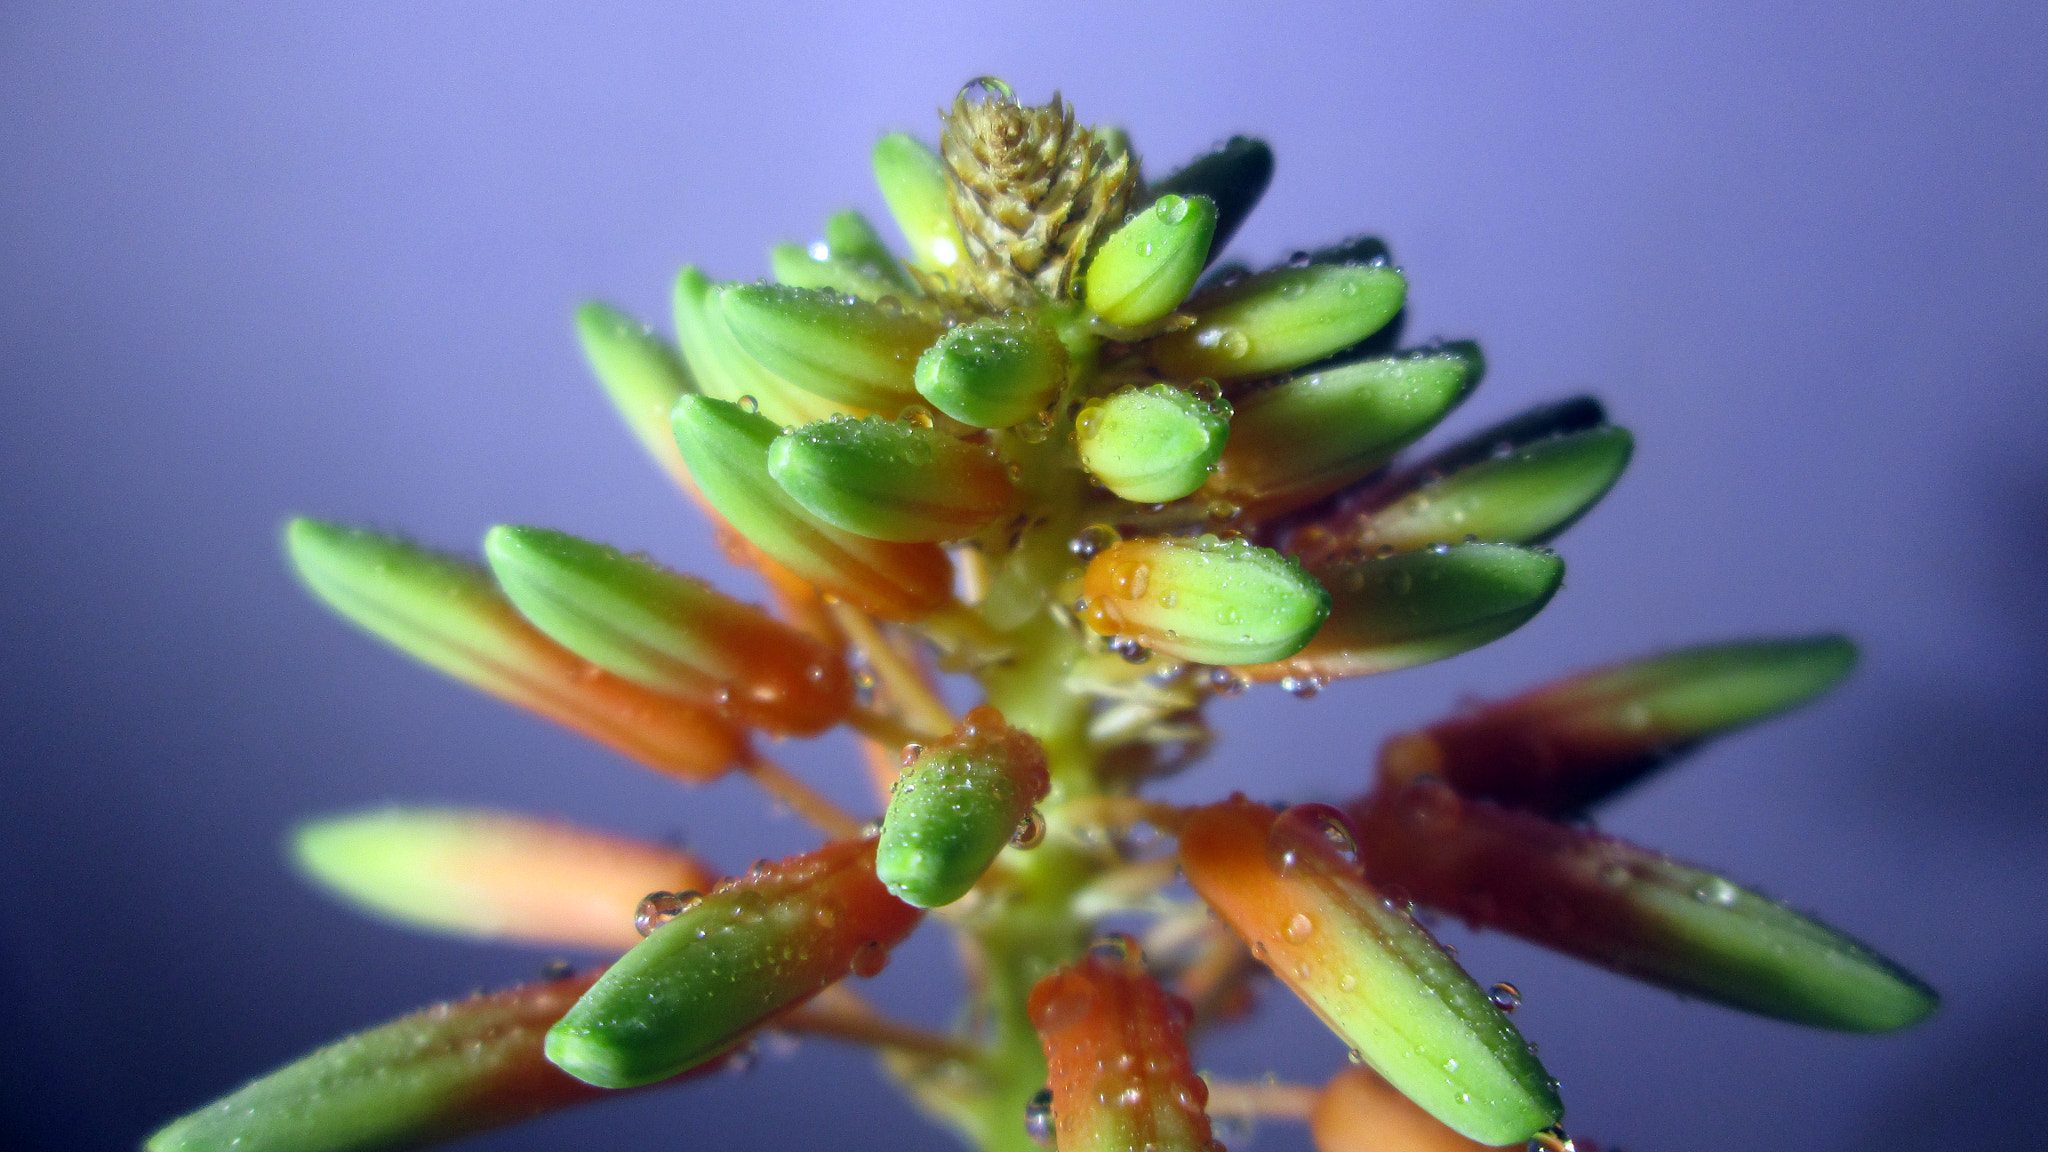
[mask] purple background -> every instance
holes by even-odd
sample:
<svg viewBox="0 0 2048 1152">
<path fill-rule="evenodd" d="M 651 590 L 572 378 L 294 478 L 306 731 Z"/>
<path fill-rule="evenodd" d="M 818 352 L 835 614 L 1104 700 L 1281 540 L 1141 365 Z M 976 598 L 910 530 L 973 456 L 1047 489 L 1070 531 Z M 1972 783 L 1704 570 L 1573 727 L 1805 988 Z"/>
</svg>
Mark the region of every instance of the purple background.
<svg viewBox="0 0 2048 1152">
<path fill-rule="evenodd" d="M 1259 7 L 645 5 L 571 13 L 551 5 L 365 3 L 325 16 L 278 4 L 39 4 L 0 4 L 0 556 L 0 733 L 0 1144 L 111 1149 L 322 1041 L 450 994 L 528 977 L 542 954 L 417 937 L 357 918 L 295 880 L 277 846 L 294 820 L 393 800 L 494 804 L 645 834 L 678 831 L 727 868 L 806 843 L 736 783 L 689 793 L 405 663 L 310 605 L 279 562 L 275 529 L 290 511 L 391 525 L 458 547 L 497 521 L 549 524 L 659 555 L 748 591 L 609 414 L 580 364 L 567 317 L 591 293 L 659 319 L 676 265 L 752 279 L 771 240 L 808 239 L 831 209 L 878 209 L 865 152 L 882 129 L 935 130 L 934 108 L 972 74 L 999 73 L 1034 101 L 1060 86 L 1085 118 L 1126 124 L 1156 175 L 1234 130 L 1264 134 L 1280 155 L 1276 183 L 1235 247 L 1256 262 L 1363 229 L 1385 236 L 1414 281 L 1409 335 L 1477 335 L 1493 375 L 1452 429 L 1588 388 L 1639 436 L 1637 463 L 1604 507 L 1564 540 L 1569 586 L 1538 621 L 1484 653 L 1297 702 L 1269 689 L 1218 708 L 1227 740 L 1174 791 L 1334 797 L 1354 788 L 1380 735 L 1482 694 L 1674 642 L 1843 628 L 1867 645 L 1861 674 L 1817 708 L 1722 745 L 1610 810 L 1606 826 L 1814 908 L 1926 975 L 1948 998 L 1931 1024 L 1887 1039 L 1819 1034 L 1681 1001 L 1495 938 L 1459 939 L 1477 976 L 1523 986 L 1522 1022 L 1565 1087 L 1573 1130 L 1638 1150 L 2008 1148 L 2027 1138 L 2048 1037 L 2043 818 L 2048 815 L 2048 537 L 2047 76 L 2048 10 L 2037 3 L 1393 4 Z M 605 1105 L 474 1143 L 477 1149 L 592 1147 L 659 1137 L 680 1148 L 952 1147 L 881 1088 L 862 1056 L 816 1043 L 748 1075 Z M 1219 1036 L 1200 1061 L 1224 1074 L 1318 1079 L 1342 1061 L 1337 1044 L 1277 993 L 1262 1023 Z M 880 999 L 938 1023 L 955 983 L 943 943 L 927 932 L 874 984 Z M 784 747 L 786 760 L 851 802 L 862 799 L 845 744 Z M 1300 1128 L 1267 1125 L 1258 1149 L 1306 1148 Z"/>
</svg>

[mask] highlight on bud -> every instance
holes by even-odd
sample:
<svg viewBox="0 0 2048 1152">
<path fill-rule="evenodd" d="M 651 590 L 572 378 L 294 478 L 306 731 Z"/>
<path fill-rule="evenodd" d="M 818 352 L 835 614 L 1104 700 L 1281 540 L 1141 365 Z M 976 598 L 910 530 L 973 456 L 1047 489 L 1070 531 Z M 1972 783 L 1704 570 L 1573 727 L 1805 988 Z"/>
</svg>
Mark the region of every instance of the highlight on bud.
<svg viewBox="0 0 2048 1152">
<path fill-rule="evenodd" d="M 943 271 L 953 266 L 965 252 L 949 200 L 946 173 L 940 158 L 922 142 L 905 133 L 891 133 L 878 141 L 871 156 L 874 176 L 893 216 L 912 251 L 914 264 L 929 271 Z"/>
<path fill-rule="evenodd" d="M 923 422 L 912 419 L 886 421 L 876 417 L 822 421 L 785 431 L 771 444 L 766 462 L 770 473 L 783 490 L 817 518 L 836 527 L 873 539 L 904 542 L 953 540 L 972 535 L 1010 507 L 1016 494 L 1004 463 L 987 445 L 969 443 L 930 426 L 927 412 Z"/>
<path fill-rule="evenodd" d="M 1196 539 L 1152 538 L 1120 542 L 1094 556 L 1084 574 L 1085 620 L 1099 634 L 1130 636 L 1171 657 L 1208 664 L 1249 664 L 1282 659 L 1300 651 L 1323 625 L 1332 605 L 1329 592 L 1293 560 L 1243 540 L 1204 536 Z"/>
<path fill-rule="evenodd" d="M 1333 492 L 1368 475 L 1443 419 L 1478 384 L 1485 364 L 1476 344 L 1459 342 L 1398 356 L 1357 361 L 1309 373 L 1237 398 L 1229 443 L 1221 457 L 1213 487 L 1240 500 L 1288 507 Z"/>
<path fill-rule="evenodd" d="M 1368 1067 L 1351 1067 L 1336 1075 L 1319 1093 L 1310 1120 L 1311 1133 L 1317 1152 L 1482 1152 L 1500 1146 L 1484 1144 L 1457 1133 L 1404 1096 Z"/>
<path fill-rule="evenodd" d="M 1197 316 L 1194 326 L 1156 338 L 1148 345 L 1153 363 L 1169 377 L 1238 380 L 1289 370 L 1347 348 L 1380 329 L 1399 312 L 1405 299 L 1406 281 L 1400 272 L 1383 264 L 1327 265 L 1277 268 L 1199 293 L 1186 307 Z"/>
<path fill-rule="evenodd" d="M 1836 1030 L 1878 1033 L 1908 1026 L 1931 1014 L 1939 999 L 1924 983 L 1867 946 L 1798 912 L 1713 874 L 1591 831 L 1460 797 L 1438 777 L 1422 777 L 1405 786 L 1390 786 L 1352 811 L 1368 849 L 1367 868 L 1375 883 L 1398 886 L 1419 902 L 1674 991 L 1761 1015 Z"/>
<path fill-rule="evenodd" d="M 1216 207 L 1216 221 L 1206 260 L 1214 261 L 1255 206 L 1271 180 L 1275 162 L 1270 148 L 1263 140 L 1237 135 L 1213 152 L 1199 158 L 1162 180 L 1151 189 L 1161 197 L 1171 194 L 1190 198 L 1200 196 L 1209 199 Z"/>
<path fill-rule="evenodd" d="M 1033 806 L 1044 798 L 1050 785 L 1044 751 L 1035 738 L 1006 724 L 1001 712 L 986 705 L 971 709 L 948 737 L 916 752 L 893 785 L 878 842 L 875 872 L 895 897 L 922 909 L 948 905 L 967 893 L 1031 818 Z"/>
<path fill-rule="evenodd" d="M 815 638 L 688 576 L 680 575 L 643 558 L 553 530 L 500 525 L 485 534 L 485 556 L 509 599 L 532 624 L 569 650 L 609 672 L 656 691 L 710 705 L 743 722 L 778 734 L 810 736 L 835 725 L 852 705 L 852 680 L 840 655 Z"/>
<path fill-rule="evenodd" d="M 1602 498 L 1618 479 L 1632 454 L 1633 440 L 1628 430 L 1610 426 L 1546 439 L 1506 452 L 1432 481 L 1418 477 L 1417 486 L 1380 509 L 1358 517 L 1348 534 L 1358 551 L 1368 554 L 1384 546 L 1399 550 L 1464 540 L 1540 545 L 1560 534 Z"/>
<path fill-rule="evenodd" d="M 1582 673 L 1453 717 L 1390 741 L 1382 757 L 1382 773 L 1397 784 L 1427 774 L 1441 777 L 1463 795 L 1553 815 L 1576 815 L 1606 800 L 1708 740 L 1798 707 L 1838 684 L 1854 666 L 1857 651 L 1846 637 L 1830 636 L 1726 643 L 1693 647 Z"/>
<path fill-rule="evenodd" d="M 665 1079 L 721 1053 L 774 1014 L 800 1004 L 848 974 L 873 975 L 886 963 L 889 951 L 915 927 L 922 913 L 890 895 L 874 874 L 875 841 L 841 841 L 728 880 L 680 910 L 612 966 L 550 1030 L 544 1047 L 549 1061 L 580 1080 L 606 1088 L 630 1087 Z"/>
<path fill-rule="evenodd" d="M 1505 545 L 1477 544 L 1446 546 L 1320 569 L 1316 575 L 1330 589 L 1332 605 L 1323 628 L 1290 658 L 1237 670 L 1252 681 L 1266 682 L 1289 679 L 1322 681 L 1381 673 L 1444 659 L 1493 641 L 1523 625 L 1545 606 L 1563 581 L 1563 562 L 1553 553 Z"/>
<path fill-rule="evenodd" d="M 1116 496 L 1138 503 L 1168 502 L 1193 493 L 1207 480 L 1224 448 L 1230 431 L 1230 408 L 1219 400 L 1213 403 L 1174 385 L 1161 383 L 1142 388 L 1127 388 L 1085 405 L 1076 416 L 1076 441 L 1081 464 Z"/>
<path fill-rule="evenodd" d="M 851 410 L 796 388 L 764 367 L 737 343 L 721 308 L 718 286 L 694 267 L 686 266 L 679 272 L 673 291 L 674 320 L 679 346 L 698 388 L 706 396 L 736 402 L 748 397 L 762 413 L 778 423 L 802 423 Z"/>
<path fill-rule="evenodd" d="M 1096 315 L 1125 328 L 1140 328 L 1165 318 L 1188 296 L 1206 265 L 1217 223 L 1216 204 L 1205 196 L 1185 197 L 1168 192 L 1134 215 L 1103 242 L 1089 264 L 1084 278 L 1085 306 Z"/>
<path fill-rule="evenodd" d="M 792 244 L 780 244 L 771 249 L 771 267 L 778 283 L 797 288 L 832 289 L 876 303 L 888 297 L 909 298 L 917 292 L 916 286 L 870 224 L 859 212 L 850 209 L 834 214 L 826 223 L 824 241 L 807 248 Z"/>
<path fill-rule="evenodd" d="M 1516 1144 L 1557 1121 L 1562 1110 L 1554 1085 L 1515 1027 L 1483 991 L 1408 913 L 1370 887 L 1361 876 L 1356 842 L 1340 814 L 1324 805 L 1302 805 L 1280 814 L 1240 797 L 1194 811 L 1179 834 L 1182 871 L 1201 898 L 1357 1055 L 1410 1099 L 1455 1131 L 1486 1144 Z"/>
<path fill-rule="evenodd" d="M 715 883 L 716 873 L 686 852 L 549 821 L 473 809 L 390 808 L 308 822 L 294 832 L 291 845 L 296 864 L 319 884 L 375 914 L 414 927 L 473 938 L 504 939 L 579 949 L 626 950 L 641 939 L 633 928 L 634 908 L 651 891 L 703 891 Z"/>
<path fill-rule="evenodd" d="M 684 396 L 672 414 L 672 427 L 680 450 L 708 503 L 740 534 L 763 553 L 820 589 L 889 620 L 906 621 L 922 618 L 951 601 L 952 564 L 937 546 L 879 541 L 848 532 L 817 519 L 782 488 L 768 472 L 767 453 L 782 429 L 769 419 L 739 405 L 698 396 Z"/>
<path fill-rule="evenodd" d="M 921 355 L 914 372 L 917 391 L 942 413 L 977 428 L 1006 428 L 1028 421 L 1052 404 L 1067 384 L 1067 355 L 1050 327 L 1022 314 L 981 318 L 948 330 Z"/>
<path fill-rule="evenodd" d="M 666 471 L 687 486 L 687 475 L 668 429 L 668 415 L 677 398 L 697 389 L 676 348 L 633 319 L 602 302 L 590 301 L 576 311 L 576 326 L 586 359 L 631 432 Z"/>
<path fill-rule="evenodd" d="M 1193 1068 L 1184 1031 L 1193 1014 L 1188 1004 L 1163 990 L 1147 972 L 1135 941 L 1115 936 L 1110 943 L 1094 947 L 1083 958 L 1044 977 L 1032 988 L 1027 1008 L 1046 1057 L 1056 1147 L 1063 1152 L 1125 1152 L 1136 1148 L 1165 1152 L 1216 1152 L 1205 1107 L 1209 1088 Z"/>
<path fill-rule="evenodd" d="M 743 733 L 708 708 L 649 690 L 604 672 L 551 640 L 525 620 L 479 565 L 383 534 L 297 517 L 287 524 L 284 535 L 288 557 L 307 588 L 337 613 L 417 659 L 464 682 L 572 728 L 654 768 L 693 781 L 713 780 L 734 764 L 744 751 Z"/>
<path fill-rule="evenodd" d="M 435 1006 L 330 1044 L 164 1127 L 145 1142 L 146 1152 L 365 1152 L 372 1149 L 415 1148 L 491 1129 L 599 1098 L 606 1093 L 563 1074 L 542 1057 L 542 1034 L 596 978 L 586 974 Z"/>
<path fill-rule="evenodd" d="M 857 409 L 893 411 L 918 399 L 912 377 L 919 355 L 940 333 L 939 327 L 901 309 L 824 291 L 767 284 L 729 285 L 718 291 L 719 309 L 741 348 L 777 377 L 815 396 Z"/>
</svg>

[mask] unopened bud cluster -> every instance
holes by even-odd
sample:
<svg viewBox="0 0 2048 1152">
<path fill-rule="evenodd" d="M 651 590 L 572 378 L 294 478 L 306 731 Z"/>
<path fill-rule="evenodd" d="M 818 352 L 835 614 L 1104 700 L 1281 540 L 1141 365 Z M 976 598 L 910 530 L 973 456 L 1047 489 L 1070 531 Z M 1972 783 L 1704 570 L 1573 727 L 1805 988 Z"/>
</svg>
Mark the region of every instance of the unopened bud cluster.
<svg viewBox="0 0 2048 1152">
<path fill-rule="evenodd" d="M 1140 792 L 1209 750 L 1208 704 L 1266 682 L 1309 697 L 1329 683 L 1448 658 L 1513 632 L 1559 592 L 1565 565 L 1547 546 L 1617 482 L 1634 444 L 1592 398 L 1566 398 L 1417 456 L 1404 456 L 1480 384 L 1486 360 L 1469 340 L 1400 345 L 1408 281 L 1378 240 L 1358 238 L 1256 270 L 1216 261 L 1273 174 L 1267 146 L 1242 137 L 1156 180 L 1120 130 L 1081 124 L 1063 101 L 1028 107 L 1001 81 L 978 80 L 945 111 L 938 148 L 899 133 L 876 144 L 873 170 L 905 245 L 900 256 L 858 212 L 833 215 L 817 243 L 772 248 L 773 282 L 722 282 L 685 267 L 674 285 L 674 342 L 600 303 L 576 317 L 588 360 L 630 431 L 707 515 L 727 555 L 761 576 L 773 603 L 759 608 L 646 557 L 546 527 L 494 526 L 475 561 L 369 531 L 300 518 L 285 530 L 289 557 L 314 595 L 403 652 L 691 784 L 742 774 L 819 828 L 820 847 L 725 878 L 685 851 L 496 813 L 402 808 L 308 824 L 294 848 L 313 879 L 377 914 L 436 932 L 620 952 L 609 968 L 409 1016 L 310 1055 L 163 1129 L 152 1150 L 411 1148 L 619 1090 L 687 1079 L 734 1062 L 768 1028 L 869 1044 L 919 1107 L 980 1148 L 1077 1152 L 1217 1152 L 1220 1113 L 1304 1118 L 1323 1152 L 1503 1146 L 1564 1147 L 1562 1094 L 1510 1017 L 1520 992 L 1478 986 L 1416 916 L 1436 909 L 1687 995 L 1802 1024 L 1856 1031 L 1897 1029 L 1932 1011 L 1934 993 L 1869 947 L 1715 873 L 1592 831 L 1585 818 L 1606 800 L 1711 739 L 1810 700 L 1848 673 L 1854 650 L 1838 637 L 1709 645 L 1586 672 L 1388 739 L 1374 775 L 1339 755 L 1359 794 L 1341 806 L 1260 803 L 1270 779 L 1208 806 L 1165 805 Z M 1319 1088 L 1220 1084 L 1198 1074 L 1197 1046 L 1244 1009 L 1267 974 L 1308 1006 L 1358 1063 Z M 925 922 L 957 935 L 970 1001 L 944 1034 L 886 1019 L 852 990 Z M 849 813 L 764 756 L 759 738 L 811 737 L 844 726 L 860 739 L 873 809 Z M 1150 927 L 1104 939 L 1106 918 Z"/>
</svg>

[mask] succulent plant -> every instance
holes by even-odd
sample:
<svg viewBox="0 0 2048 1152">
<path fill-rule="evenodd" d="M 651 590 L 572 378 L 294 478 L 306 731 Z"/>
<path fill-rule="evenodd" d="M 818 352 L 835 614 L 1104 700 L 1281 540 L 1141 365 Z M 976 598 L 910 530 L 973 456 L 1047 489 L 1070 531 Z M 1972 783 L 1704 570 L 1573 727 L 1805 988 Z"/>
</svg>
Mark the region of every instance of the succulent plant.
<svg viewBox="0 0 2048 1152">
<path fill-rule="evenodd" d="M 1808 701 L 1848 673 L 1855 651 L 1839 637 L 1732 643 L 1657 655 L 1565 679 L 1392 738 L 1348 805 L 1273 805 L 1238 794 L 1195 808 L 1144 798 L 1144 788 L 1205 753 L 1209 704 L 1267 682 L 1306 698 L 1326 683 L 1450 657 L 1514 631 L 1558 591 L 1564 563 L 1546 547 L 1617 481 L 1633 443 L 1590 397 L 1550 404 L 1412 461 L 1401 458 L 1477 386 L 1485 363 L 1471 342 L 1397 347 L 1407 280 L 1376 239 L 1353 239 L 1258 272 L 1212 264 L 1271 178 L 1267 146 L 1242 137 L 1151 181 L 1121 131 L 1083 126 L 1061 99 L 1027 107 L 1000 81 L 978 80 L 945 109 L 938 149 L 898 133 L 875 146 L 874 171 L 908 248 L 900 259 L 857 212 L 834 215 L 818 244 L 773 249 L 774 283 L 718 283 L 686 267 L 675 285 L 675 344 L 600 303 L 577 314 L 589 362 L 631 431 L 707 514 L 731 558 L 764 577 L 775 603 L 760 609 L 645 558 L 542 527 L 492 527 L 479 563 L 368 530 L 294 519 L 285 546 L 307 588 L 345 617 L 418 659 L 690 784 L 739 772 L 818 829 L 818 848 L 726 879 L 682 850 L 497 813 L 419 808 L 340 816 L 302 827 L 294 849 L 311 878 L 375 913 L 433 931 L 623 952 L 609 968 L 434 1007 L 337 1042 L 165 1127 L 151 1150 L 412 1148 L 619 1091 L 684 1081 L 734 1060 L 765 1029 L 867 1044 L 916 1106 L 981 1149 L 1153 1152 L 1218 1149 L 1211 1118 L 1277 1114 L 1307 1121 L 1323 1151 L 1569 1145 L 1558 1088 L 1514 1024 L 1515 990 L 1479 986 L 1417 916 L 1434 909 L 1692 996 L 1813 1027 L 1883 1032 L 1931 1012 L 1935 993 L 1863 944 L 1721 876 L 1593 831 L 1587 815 L 1705 741 Z M 1190 1050 L 1270 973 L 1348 1046 L 1354 1063 L 1320 1087 L 1207 1081 Z M 956 1028 L 941 1034 L 887 1019 L 855 991 L 926 918 L 958 937 L 970 989 Z M 844 725 L 861 738 L 879 815 L 847 812 L 759 752 L 755 735 L 807 737 Z M 942 676 L 979 696 L 961 717 L 946 704 Z M 1143 918 L 1138 936 L 1102 932 L 1108 917 Z"/>
</svg>

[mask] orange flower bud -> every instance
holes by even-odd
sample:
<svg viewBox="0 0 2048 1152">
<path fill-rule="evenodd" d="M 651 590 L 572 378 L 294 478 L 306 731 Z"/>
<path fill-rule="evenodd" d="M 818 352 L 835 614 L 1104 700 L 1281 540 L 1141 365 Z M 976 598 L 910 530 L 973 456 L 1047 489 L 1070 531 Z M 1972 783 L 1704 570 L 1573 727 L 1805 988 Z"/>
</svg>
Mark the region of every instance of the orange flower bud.
<svg viewBox="0 0 2048 1152">
<path fill-rule="evenodd" d="M 1318 1098 L 1310 1121 L 1312 1137 L 1318 1152 L 1481 1152 L 1499 1146 L 1482 1144 L 1455 1132 L 1412 1102 L 1369 1068 L 1353 1067 L 1332 1078 Z"/>
<path fill-rule="evenodd" d="M 1165 992 L 1146 972 L 1137 945 L 1124 936 L 1042 979 L 1032 990 L 1027 1007 L 1047 1060 L 1058 1148 L 1063 1152 L 1121 1152 L 1139 1148 L 1161 1152 L 1222 1152 L 1204 1111 L 1209 1089 L 1192 1067 L 1184 1033 L 1193 1012 L 1186 1002 Z"/>
</svg>

